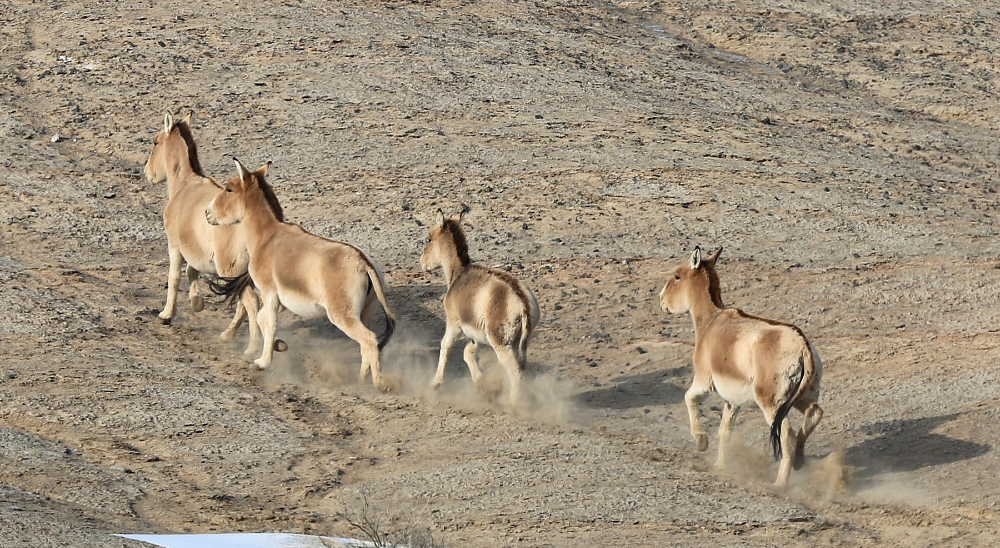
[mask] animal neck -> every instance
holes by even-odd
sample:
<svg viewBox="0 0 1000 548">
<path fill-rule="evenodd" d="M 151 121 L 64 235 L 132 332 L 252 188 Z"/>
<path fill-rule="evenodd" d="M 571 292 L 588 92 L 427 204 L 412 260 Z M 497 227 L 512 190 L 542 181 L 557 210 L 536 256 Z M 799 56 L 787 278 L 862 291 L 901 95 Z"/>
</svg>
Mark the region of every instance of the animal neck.
<svg viewBox="0 0 1000 548">
<path fill-rule="evenodd" d="M 444 241 L 445 245 L 442 251 L 442 266 L 449 288 L 460 275 L 466 271 L 471 263 L 468 251 L 468 245 L 463 231 L 456 221 L 448 220 L 441 236 L 446 238 Z"/>
<path fill-rule="evenodd" d="M 172 195 L 180 190 L 184 185 L 188 181 L 194 177 L 200 180 L 203 176 L 199 171 L 194 169 L 191 163 L 186 144 L 178 144 L 167 156 L 166 160 L 167 166 L 167 178 L 168 192 Z"/>
<path fill-rule="evenodd" d="M 251 251 L 273 234 L 275 227 L 282 223 L 275 215 L 262 191 L 258 188 L 245 190 L 245 211 L 243 221 L 248 247 Z"/>
<path fill-rule="evenodd" d="M 690 311 L 693 322 L 696 335 L 697 340 L 708 326 L 724 308 L 721 302 L 717 303 L 708 291 L 705 291 L 694 294 L 690 303 Z"/>
<path fill-rule="evenodd" d="M 462 260 L 457 253 L 449 253 L 442 260 L 442 268 L 446 281 L 448 287 L 450 288 L 454 283 L 469 267 L 470 262 Z"/>
</svg>

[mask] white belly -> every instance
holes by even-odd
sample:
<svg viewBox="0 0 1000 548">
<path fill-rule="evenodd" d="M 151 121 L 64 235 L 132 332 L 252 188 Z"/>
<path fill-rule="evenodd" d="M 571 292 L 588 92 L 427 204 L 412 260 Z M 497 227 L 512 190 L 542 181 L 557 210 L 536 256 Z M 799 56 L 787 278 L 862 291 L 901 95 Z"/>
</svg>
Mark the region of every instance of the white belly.
<svg viewBox="0 0 1000 548">
<path fill-rule="evenodd" d="M 205 274 L 214 275 L 218 274 L 214 261 L 209 260 L 205 261 L 194 260 L 196 261 L 188 260 L 185 256 L 185 260 L 188 264 L 190 266 L 194 268 L 200 272 Z"/>
<path fill-rule="evenodd" d="M 485 332 L 473 326 L 462 324 L 462 333 L 468 338 L 474 341 L 478 344 L 491 345 Z"/>
<path fill-rule="evenodd" d="M 305 299 L 293 294 L 283 294 L 279 293 L 279 300 L 284 307 L 296 315 L 306 318 L 319 318 L 327 316 L 325 308 L 318 303 L 314 302 L 310 299 Z"/>
<path fill-rule="evenodd" d="M 752 384 L 738 381 L 733 381 L 722 378 L 713 378 L 713 383 L 716 390 L 721 397 L 732 405 L 739 407 L 750 404 L 756 405 L 756 401 L 753 389 Z"/>
</svg>

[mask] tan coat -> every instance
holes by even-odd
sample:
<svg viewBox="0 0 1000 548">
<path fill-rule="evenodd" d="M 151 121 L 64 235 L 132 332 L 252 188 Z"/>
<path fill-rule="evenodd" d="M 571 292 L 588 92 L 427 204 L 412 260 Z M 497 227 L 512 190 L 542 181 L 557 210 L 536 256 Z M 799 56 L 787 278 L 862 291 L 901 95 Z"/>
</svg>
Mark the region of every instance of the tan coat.
<svg viewBox="0 0 1000 548">
<path fill-rule="evenodd" d="M 705 394 L 716 390 L 725 401 L 719 432 L 720 440 L 717 466 L 726 467 L 726 443 L 741 406 L 752 403 L 761 409 L 771 427 L 771 441 L 775 455 L 780 461 L 776 485 L 785 486 L 791 468 L 799 469 L 804 461 L 804 443 L 823 415 L 818 404 L 822 366 L 818 355 L 801 330 L 793 325 L 751 316 L 738 309 L 724 307 L 715 266 L 721 250 L 702 260 L 700 248 L 696 248 L 689 265 L 678 267 L 660 293 L 661 308 L 672 313 L 690 312 L 695 326 L 694 379 L 685 396 L 691 424 L 691 431 L 699 451 L 707 450 L 708 438 L 700 423 L 699 402 Z M 795 434 L 786 418 L 792 407 L 805 413 L 803 429 Z"/>
<path fill-rule="evenodd" d="M 523 373 L 526 367 L 528 342 L 540 319 L 539 307 L 533 293 L 522 283 L 509 273 L 471 263 L 464 234 L 460 224 L 463 212 L 448 220 L 438 209 L 438 225 L 431 230 L 428 243 L 419 261 L 425 270 L 443 268 L 448 288 L 444 301 L 447 325 L 441 344 L 438 367 L 433 383 L 435 387 L 443 382 L 445 368 L 451 348 L 461 335 L 470 340 L 463 356 L 477 385 L 482 375 L 476 357 L 477 344 L 486 344 L 493 348 L 500 362 L 507 370 L 511 388 L 510 398 L 513 404 L 518 400 Z"/>
<path fill-rule="evenodd" d="M 197 148 L 190 130 L 191 112 L 178 122 L 168 112 L 164 120 L 164 127 L 154 138 L 154 146 L 145 166 L 145 175 L 150 182 L 157 183 L 167 180 L 168 199 L 163 218 L 168 241 L 169 267 L 167 297 L 165 306 L 159 317 L 161 323 L 169 324 L 174 315 L 182 262 L 187 262 L 187 276 L 190 282 L 189 298 L 195 312 L 203 310 L 204 302 L 199 293 L 198 279 L 201 272 L 227 277 L 235 277 L 246 273 L 249 263 L 249 255 L 241 227 L 219 227 L 208 225 L 204 215 L 205 206 L 217 195 L 221 188 L 214 180 L 203 175 L 197 155 Z M 223 340 L 232 339 L 243 318 L 249 316 L 250 341 L 245 353 L 250 354 L 259 351 L 261 342 L 256 320 L 258 302 L 253 289 L 249 287 L 239 295 L 236 313 L 231 323 L 221 336 Z"/>
<path fill-rule="evenodd" d="M 298 225 L 284 222 L 280 205 L 265 177 L 269 163 L 251 173 L 237 161 L 238 177 L 229 181 L 223 192 L 218 192 L 202 213 L 212 225 L 233 225 L 239 223 L 245 232 L 250 256 L 249 272 L 263 299 L 259 320 L 264 340 L 264 352 L 255 362 L 261 370 L 271 364 L 279 305 L 306 318 L 326 317 L 339 329 L 361 345 L 362 365 L 360 376 L 363 380 L 370 369 L 376 386 L 386 390 L 381 374 L 379 353 L 391 336 L 397 320 L 384 295 L 384 275 L 372 259 L 352 245 L 311 234 Z M 369 326 L 375 311 L 376 301 L 382 305 L 386 318 L 386 331 L 378 338 Z"/>
</svg>

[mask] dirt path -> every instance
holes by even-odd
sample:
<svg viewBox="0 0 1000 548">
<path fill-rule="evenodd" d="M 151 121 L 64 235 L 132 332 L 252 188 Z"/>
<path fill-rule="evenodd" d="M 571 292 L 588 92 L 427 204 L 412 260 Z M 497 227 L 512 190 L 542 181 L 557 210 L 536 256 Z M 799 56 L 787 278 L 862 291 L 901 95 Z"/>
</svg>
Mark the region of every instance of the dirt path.
<svg viewBox="0 0 1000 548">
<path fill-rule="evenodd" d="M 996 234 L 999 14 L 989 2 L 884 4 L 568 2 L 331 3 L 310 1 L 244 5 L 0 0 L 0 335 L 0 537 L 7 546 L 123 546 L 111 532 L 258 531 L 354 534 L 342 517 L 366 497 L 389 531 L 428 527 L 443 546 L 815 546 L 993 546 L 997 544 L 1000 335 L 996 333 L 1000 271 Z M 167 189 L 143 181 L 142 165 L 165 112 L 192 111 L 202 164 L 214 178 L 231 177 L 233 155 L 252 166 L 272 160 L 271 180 L 289 218 L 318 234 L 357 243 L 387 271 L 390 300 L 404 321 L 385 355 L 385 370 L 402 381 L 400 392 L 386 395 L 356 381 L 357 347 L 326 324 L 281 316 L 278 333 L 292 346 L 266 374 L 250 370 L 237 343 L 217 340 L 231 313 L 215 302 L 195 316 L 182 298 L 172 327 L 154 322 L 165 294 L 166 248 L 160 217 Z M 741 414 L 735 469 L 714 471 L 719 398 L 702 404 L 712 443 L 706 455 L 695 452 L 684 406 L 693 336 L 689 318 L 664 315 L 655 300 L 666 273 L 697 245 L 725 247 L 719 266 L 726 303 L 801 326 L 824 357 L 823 422 L 807 447 L 810 460 L 785 494 L 770 489 L 777 468 L 767 455 L 764 420 L 754 409 Z M 467 223 L 473 259 L 507 268 L 534 288 L 544 317 L 530 352 L 532 401 L 522 409 L 506 409 L 475 391 L 457 351 L 440 392 L 428 391 L 443 327 L 443 277 L 420 272 L 418 258 L 436 208 L 452 210 L 469 204 Z"/>
</svg>

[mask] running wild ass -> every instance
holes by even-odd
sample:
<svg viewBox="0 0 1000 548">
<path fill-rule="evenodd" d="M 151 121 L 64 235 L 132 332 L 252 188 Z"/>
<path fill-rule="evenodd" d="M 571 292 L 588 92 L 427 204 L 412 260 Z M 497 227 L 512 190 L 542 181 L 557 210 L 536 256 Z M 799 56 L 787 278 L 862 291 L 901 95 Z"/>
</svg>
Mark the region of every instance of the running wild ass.
<svg viewBox="0 0 1000 548">
<path fill-rule="evenodd" d="M 190 128 L 192 113 L 177 121 L 167 112 L 163 128 L 154 138 L 154 146 L 145 166 L 145 177 L 152 183 L 167 182 L 168 200 L 163 216 L 168 242 L 169 264 L 167 297 L 165 307 L 158 316 L 161 323 L 169 325 L 174 315 L 182 262 L 187 262 L 187 276 L 190 282 L 189 298 L 194 312 L 201 312 L 205 303 L 199 292 L 198 275 L 203 272 L 226 277 L 235 277 L 247 272 L 249 256 L 243 231 L 240 227 L 212 227 L 204 217 L 204 209 L 222 188 L 213 180 L 205 176 L 198 161 L 197 150 Z M 261 340 L 256 320 L 258 300 L 252 287 L 244 287 L 240 294 L 234 319 L 220 337 L 224 340 L 231 340 L 244 317 L 249 316 L 250 339 L 246 351 L 247 356 L 260 350 Z"/>
<path fill-rule="evenodd" d="M 283 221 L 282 209 L 271 187 L 265 179 L 270 163 L 251 173 L 236 159 L 237 176 L 209 203 L 203 214 L 211 225 L 243 225 L 250 255 L 249 274 L 261 294 L 262 306 L 258 318 L 264 339 L 263 353 L 254 363 L 262 370 L 271 364 L 279 305 L 305 318 L 327 317 L 331 323 L 360 345 L 362 361 L 360 377 L 363 381 L 371 369 L 375 386 L 386 391 L 389 387 L 381 377 L 380 352 L 391 336 L 397 320 L 385 297 L 383 274 L 375 262 L 355 246 L 311 234 L 298 225 Z M 382 305 L 386 319 L 385 332 L 378 338 L 369 327 L 376 311 L 376 301 Z"/>
<path fill-rule="evenodd" d="M 442 268 L 448 288 L 444 300 L 446 316 L 446 331 L 441 343 L 438 367 L 433 382 L 435 388 L 443 382 L 446 365 L 451 348 L 461 335 L 470 339 L 463 355 L 477 386 L 482 375 L 477 363 L 476 352 L 479 344 L 488 344 L 493 348 L 501 364 L 506 368 L 510 381 L 510 402 L 515 405 L 519 397 L 522 375 L 526 365 L 528 340 L 540 319 L 539 307 L 533 294 L 525 285 L 507 272 L 471 263 L 466 240 L 461 225 L 464 210 L 454 217 L 446 219 L 440 208 L 437 213 L 437 225 L 430 231 L 428 242 L 420 260 L 423 270 Z"/>
<path fill-rule="evenodd" d="M 724 399 L 723 415 L 719 429 L 719 452 L 716 467 L 725 468 L 727 442 L 741 406 L 753 402 L 760 408 L 771 427 L 770 438 L 775 457 L 781 460 L 775 486 L 785 487 L 792 466 L 797 470 L 804 464 L 804 444 L 822 417 L 823 411 L 818 405 L 822 367 L 818 354 L 798 327 L 748 315 L 738 309 L 724 307 L 715 265 L 722 249 L 703 259 L 700 248 L 696 246 L 689 264 L 677 268 L 660 293 L 660 304 L 664 311 L 682 313 L 690 311 L 695 328 L 694 381 L 685 396 L 690 418 L 691 431 L 700 452 L 708 448 L 708 438 L 700 423 L 698 404 L 704 395 L 714 390 Z M 793 407 L 804 413 L 804 425 L 795 433 L 787 416 Z"/>
</svg>

